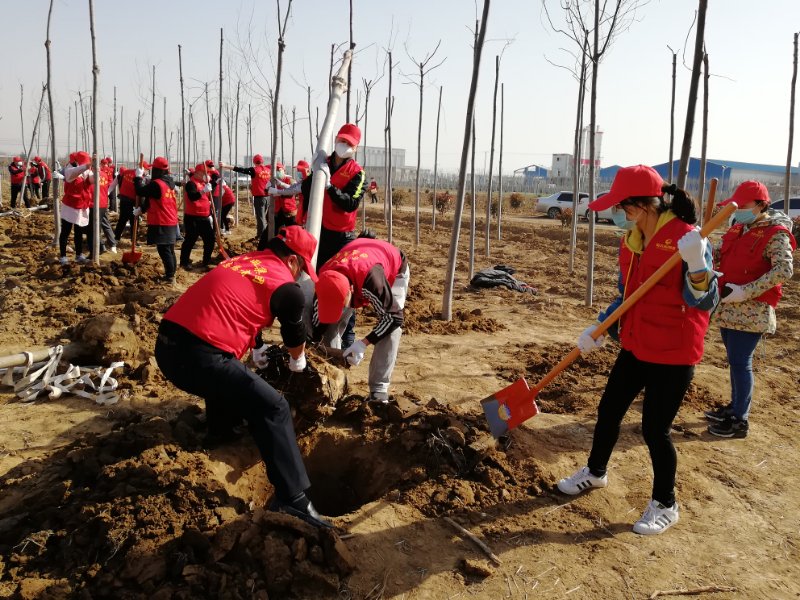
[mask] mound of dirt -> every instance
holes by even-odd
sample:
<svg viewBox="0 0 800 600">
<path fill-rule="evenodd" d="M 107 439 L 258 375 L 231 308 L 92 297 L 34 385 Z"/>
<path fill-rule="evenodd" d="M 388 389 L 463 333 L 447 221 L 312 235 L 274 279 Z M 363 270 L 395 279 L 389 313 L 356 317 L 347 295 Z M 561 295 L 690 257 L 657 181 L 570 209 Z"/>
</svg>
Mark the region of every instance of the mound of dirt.
<svg viewBox="0 0 800 600">
<path fill-rule="evenodd" d="M 469 331 L 484 332 L 489 333 L 504 330 L 505 326 L 497 320 L 482 315 L 482 310 L 478 308 L 472 309 L 458 309 L 453 312 L 453 318 L 450 322 L 441 320 L 441 307 L 436 305 L 432 302 L 410 302 L 406 305 L 403 330 L 405 334 L 413 335 L 422 333 L 426 334 L 455 335 Z"/>
</svg>

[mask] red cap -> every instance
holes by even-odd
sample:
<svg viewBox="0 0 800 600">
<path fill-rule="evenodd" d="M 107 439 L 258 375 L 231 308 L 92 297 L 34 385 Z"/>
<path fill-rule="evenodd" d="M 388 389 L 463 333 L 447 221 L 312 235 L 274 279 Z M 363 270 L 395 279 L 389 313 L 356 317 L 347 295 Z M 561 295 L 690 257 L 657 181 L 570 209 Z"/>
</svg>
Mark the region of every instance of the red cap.
<svg viewBox="0 0 800 600">
<path fill-rule="evenodd" d="M 343 274 L 329 268 L 321 273 L 315 287 L 316 292 L 318 299 L 318 317 L 320 323 L 336 323 L 341 318 L 347 296 L 351 291 L 351 284 L 348 278 Z"/>
<path fill-rule="evenodd" d="M 276 169 L 284 170 L 284 166 L 283 163 L 279 162 L 277 162 L 276 165 Z"/>
<path fill-rule="evenodd" d="M 32 162 L 36 163 L 41 162 L 41 158 L 38 156 L 34 156 Z"/>
<path fill-rule="evenodd" d="M 311 279 L 316 283 L 318 279 L 312 264 L 313 257 L 317 244 L 317 240 L 311 234 L 301 227 L 296 225 L 281 227 L 276 237 L 284 242 L 288 248 L 300 256 L 304 259 L 304 269 Z"/>
<path fill-rule="evenodd" d="M 141 168 L 145 170 L 149 170 L 150 169 L 152 165 L 146 161 L 142 161 Z"/>
<path fill-rule="evenodd" d="M 361 139 L 361 132 L 358 126 L 351 123 L 347 123 L 341 127 L 336 137 L 337 139 L 341 139 L 345 141 L 353 147 L 358 146 Z"/>
<path fill-rule="evenodd" d="M 311 167 L 310 166 L 308 162 L 304 160 L 299 160 L 296 166 L 296 168 L 300 170 L 300 169 L 307 170 Z"/>
<path fill-rule="evenodd" d="M 205 164 L 204 163 L 200 163 L 195 166 L 193 172 L 196 173 L 207 173 L 207 169 Z"/>
<path fill-rule="evenodd" d="M 629 167 L 621 168 L 616 175 L 609 192 L 601 197 L 589 203 L 589 209 L 596 211 L 601 211 L 616 205 L 628 198 L 641 196 L 648 197 L 661 197 L 664 193 L 662 189 L 664 182 L 660 175 L 651 167 L 643 165 L 637 165 Z"/>
<path fill-rule="evenodd" d="M 741 183 L 736 189 L 731 197 L 719 203 L 718 206 L 724 206 L 732 202 L 736 202 L 740 208 L 741 207 L 753 201 L 761 201 L 769 204 L 771 200 L 767 189 L 765 185 L 755 180 L 749 180 Z"/>
<path fill-rule="evenodd" d="M 18 162 L 22 160 L 20 156 L 14 156 L 12 162 Z"/>
<path fill-rule="evenodd" d="M 69 156 L 70 162 L 74 162 L 78 165 L 86 165 L 91 164 L 91 157 L 87 152 L 83 151 L 79 151 L 70 154 Z"/>
<path fill-rule="evenodd" d="M 169 171 L 169 163 L 165 157 L 160 156 L 155 158 L 152 164 L 152 168 L 158 169 L 166 171 Z"/>
<path fill-rule="evenodd" d="M 253 163 L 257 165 L 259 165 L 263 163 L 263 157 L 261 154 L 257 154 L 253 156 Z"/>
<path fill-rule="evenodd" d="M 209 168 L 213 168 L 214 167 L 214 163 L 213 160 L 209 159 L 205 161 L 205 166 Z"/>
</svg>

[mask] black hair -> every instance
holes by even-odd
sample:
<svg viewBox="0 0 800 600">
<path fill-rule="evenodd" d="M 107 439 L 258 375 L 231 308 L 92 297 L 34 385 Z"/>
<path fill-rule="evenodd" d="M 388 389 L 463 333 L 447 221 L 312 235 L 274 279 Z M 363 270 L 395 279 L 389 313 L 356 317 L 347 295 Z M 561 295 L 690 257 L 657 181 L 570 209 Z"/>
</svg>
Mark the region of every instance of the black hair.
<svg viewBox="0 0 800 600">
<path fill-rule="evenodd" d="M 151 179 L 162 179 L 164 176 L 169 174 L 168 170 L 161 169 L 152 167 L 151 170 Z"/>
<path fill-rule="evenodd" d="M 643 207 L 657 202 L 657 212 L 660 214 L 670 210 L 679 218 L 687 224 L 695 224 L 697 221 L 696 206 L 694 200 L 688 192 L 680 188 L 675 183 L 669 184 L 665 183 L 662 187 L 662 192 L 672 196 L 672 202 L 665 201 L 663 197 L 637 196 L 628 198 L 626 202 Z"/>
<path fill-rule="evenodd" d="M 270 250 L 280 258 L 286 258 L 293 255 L 300 257 L 296 252 L 289 248 L 281 238 L 277 237 L 266 239 L 266 236 L 262 236 L 257 248 L 260 251 L 265 249 Z"/>
</svg>

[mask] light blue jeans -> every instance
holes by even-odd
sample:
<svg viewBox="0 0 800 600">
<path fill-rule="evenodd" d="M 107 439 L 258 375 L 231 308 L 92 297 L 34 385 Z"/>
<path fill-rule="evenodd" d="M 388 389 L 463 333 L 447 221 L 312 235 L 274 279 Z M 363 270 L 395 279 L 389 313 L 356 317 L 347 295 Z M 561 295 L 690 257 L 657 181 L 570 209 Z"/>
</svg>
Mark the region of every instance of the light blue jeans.
<svg viewBox="0 0 800 600">
<path fill-rule="evenodd" d="M 754 386 L 754 379 L 752 369 L 752 358 L 758 343 L 762 336 L 761 333 L 748 332 L 725 328 L 720 328 L 723 343 L 726 349 L 730 373 L 731 391 L 731 407 L 733 414 L 737 419 L 748 420 Z"/>
</svg>

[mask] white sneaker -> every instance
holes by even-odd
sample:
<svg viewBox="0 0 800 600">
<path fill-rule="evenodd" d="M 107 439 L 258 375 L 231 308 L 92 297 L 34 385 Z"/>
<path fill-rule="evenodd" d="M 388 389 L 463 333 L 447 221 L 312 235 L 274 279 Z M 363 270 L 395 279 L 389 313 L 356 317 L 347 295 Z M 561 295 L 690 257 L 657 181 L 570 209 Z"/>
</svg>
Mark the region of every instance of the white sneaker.
<svg viewBox="0 0 800 600">
<path fill-rule="evenodd" d="M 63 256 L 59 258 L 59 262 L 61 265 L 65 265 L 68 264 L 70 259 L 66 256 Z"/>
<path fill-rule="evenodd" d="M 645 535 L 655 535 L 660 534 L 679 521 L 679 507 L 677 502 L 670 508 L 666 507 L 655 500 L 651 500 L 640 519 L 633 525 L 633 531 L 638 534 Z"/>
<path fill-rule="evenodd" d="M 85 255 L 84 255 L 81 254 L 76 257 L 76 263 L 82 264 L 87 262 L 88 259 L 87 259 Z"/>
<path fill-rule="evenodd" d="M 112 246 L 110 249 L 110 252 L 114 254 L 117 254 L 117 248 L 116 246 Z"/>
<path fill-rule="evenodd" d="M 592 474 L 588 466 L 579 470 L 569 477 L 560 480 L 557 485 L 558 489 L 563 493 L 570 495 L 576 495 L 586 490 L 594 488 L 605 488 L 608 484 L 608 479 L 607 474 L 602 477 L 597 477 Z"/>
</svg>

